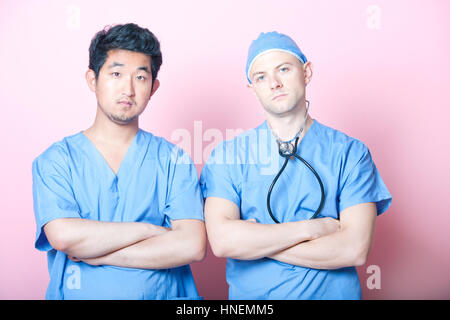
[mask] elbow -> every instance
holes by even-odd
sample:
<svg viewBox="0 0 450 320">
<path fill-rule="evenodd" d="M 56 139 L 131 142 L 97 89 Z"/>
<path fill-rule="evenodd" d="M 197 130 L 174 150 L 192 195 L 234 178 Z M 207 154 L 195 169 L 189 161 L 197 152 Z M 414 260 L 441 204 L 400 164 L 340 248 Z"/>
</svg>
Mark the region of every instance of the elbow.
<svg viewBox="0 0 450 320">
<path fill-rule="evenodd" d="M 206 239 L 199 241 L 199 242 L 195 247 L 194 251 L 193 249 L 192 258 L 193 262 L 199 262 L 203 260 L 205 258 L 206 254 Z"/>
<path fill-rule="evenodd" d="M 71 253 L 72 243 L 62 232 L 60 234 L 59 232 L 55 235 L 54 233 L 49 239 L 48 235 L 47 237 L 51 246 L 56 250 L 59 251 L 72 255 Z"/>
<path fill-rule="evenodd" d="M 61 239 L 57 238 L 59 239 L 54 239 L 50 240 L 49 238 L 49 242 L 52 247 L 53 248 L 58 251 L 65 252 L 68 250 L 69 246 L 65 240 L 63 239 Z"/>
<path fill-rule="evenodd" d="M 54 249 L 58 251 L 59 251 L 72 255 L 71 253 L 72 243 L 62 232 L 58 232 L 57 234 L 52 236 L 52 239 L 48 238 L 49 242 Z"/>
<path fill-rule="evenodd" d="M 227 256 L 227 247 L 226 245 L 228 241 L 227 241 L 225 236 L 226 234 L 219 229 L 217 228 L 207 228 L 207 236 L 208 240 L 211 250 L 214 255 L 215 256 L 219 258 L 226 258 Z"/>
<path fill-rule="evenodd" d="M 221 258 L 229 258 L 243 260 L 255 260 L 261 257 L 254 256 L 254 252 L 250 252 L 244 245 L 235 238 L 227 236 L 218 236 L 209 238 L 210 242 L 209 242 L 213 253 L 216 257 Z"/>
<path fill-rule="evenodd" d="M 353 262 L 353 266 L 359 267 L 365 265 L 367 262 L 369 254 L 369 248 L 363 248 L 359 250 L 355 250 L 355 254 L 353 258 L 354 264 Z"/>
<path fill-rule="evenodd" d="M 354 266 L 359 267 L 365 265 L 367 261 L 367 257 L 363 256 L 360 256 L 355 259 Z"/>
<path fill-rule="evenodd" d="M 71 249 L 73 245 L 73 241 L 70 240 L 69 234 L 66 230 L 64 223 L 61 219 L 57 219 L 48 223 L 44 226 L 44 230 L 46 237 L 53 249 L 64 252 L 70 254 Z"/>
<path fill-rule="evenodd" d="M 223 245 L 216 243 L 212 244 L 214 243 L 210 242 L 212 253 L 213 251 L 214 256 L 218 257 L 219 258 L 226 258 L 228 257 L 227 250 Z"/>
<path fill-rule="evenodd" d="M 238 249 L 231 240 L 226 238 L 227 237 L 221 237 L 218 239 L 210 239 L 210 243 L 211 249 L 214 255 L 219 258 L 239 258 L 239 253 L 237 249 Z"/>
<path fill-rule="evenodd" d="M 350 266 L 361 267 L 367 263 L 372 241 L 371 242 L 371 238 L 365 235 L 363 236 L 353 236 L 346 238 L 346 242 L 343 242 L 345 250 L 344 249 L 346 265 Z"/>
<path fill-rule="evenodd" d="M 215 237 L 210 234 L 208 234 L 209 243 L 212 251 L 214 255 L 215 256 L 219 258 L 227 258 L 229 253 L 228 250 L 227 245 L 227 241 L 222 237 L 221 236 L 217 237 L 217 234 Z"/>
<path fill-rule="evenodd" d="M 189 246 L 185 248 L 185 252 L 189 252 L 189 257 L 188 259 L 192 262 L 199 262 L 203 260 L 205 258 L 206 254 L 206 233 L 205 231 L 196 237 L 193 237 L 191 242 Z"/>
<path fill-rule="evenodd" d="M 56 220 L 48 223 L 43 227 L 45 234 L 46 237 L 53 249 L 57 250 L 58 251 L 66 251 L 69 246 L 68 239 L 64 236 L 64 232 L 60 230 L 58 221 Z"/>
</svg>

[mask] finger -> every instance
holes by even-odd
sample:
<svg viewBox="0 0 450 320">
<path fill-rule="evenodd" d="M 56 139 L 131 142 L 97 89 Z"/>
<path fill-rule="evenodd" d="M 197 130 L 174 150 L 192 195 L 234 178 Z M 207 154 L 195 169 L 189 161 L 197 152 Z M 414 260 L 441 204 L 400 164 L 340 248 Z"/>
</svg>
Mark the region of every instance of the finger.
<svg viewBox="0 0 450 320">
<path fill-rule="evenodd" d="M 79 262 L 82 261 L 78 259 L 78 258 L 70 256 L 68 256 L 69 259 L 74 262 Z"/>
</svg>

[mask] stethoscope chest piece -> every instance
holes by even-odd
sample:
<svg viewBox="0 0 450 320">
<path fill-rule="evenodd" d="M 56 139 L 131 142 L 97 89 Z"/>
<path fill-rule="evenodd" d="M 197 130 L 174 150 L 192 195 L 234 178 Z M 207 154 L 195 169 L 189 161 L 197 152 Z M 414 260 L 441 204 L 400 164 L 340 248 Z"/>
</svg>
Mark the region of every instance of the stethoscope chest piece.
<svg viewBox="0 0 450 320">
<path fill-rule="evenodd" d="M 295 152 L 295 147 L 292 143 L 288 142 L 279 141 L 277 140 L 278 145 L 279 149 L 279 154 L 283 157 L 292 157 Z"/>
</svg>

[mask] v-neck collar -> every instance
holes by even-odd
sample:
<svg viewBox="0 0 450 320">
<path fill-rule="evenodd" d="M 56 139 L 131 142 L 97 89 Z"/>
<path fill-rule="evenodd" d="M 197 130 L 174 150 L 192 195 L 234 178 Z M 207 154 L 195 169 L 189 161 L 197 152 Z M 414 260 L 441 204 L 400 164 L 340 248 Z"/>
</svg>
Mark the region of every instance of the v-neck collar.
<svg viewBox="0 0 450 320">
<path fill-rule="evenodd" d="M 317 120 L 312 118 L 313 122 L 309 128 L 305 133 L 299 143 L 297 149 L 297 153 L 299 152 L 302 147 L 303 144 L 305 144 L 305 138 L 307 142 L 309 139 L 308 137 L 314 133 L 310 131 L 314 131 L 316 126 L 317 126 Z M 272 132 L 267 122 L 267 120 L 266 119 L 262 125 L 263 129 L 264 128 L 270 132 L 270 140 L 272 144 L 275 143 L 274 145 L 276 145 L 276 138 L 274 134 Z"/>
<path fill-rule="evenodd" d="M 106 167 L 111 176 L 117 179 L 122 175 L 122 171 L 126 175 L 129 170 L 130 166 L 133 161 L 130 160 L 136 152 L 138 136 L 140 135 L 142 129 L 138 129 L 138 130 L 127 150 L 122 160 L 118 169 L 117 173 L 115 173 L 101 153 L 92 141 L 81 131 L 79 132 L 83 139 L 96 156 L 99 162 L 103 163 L 103 166 Z"/>
</svg>

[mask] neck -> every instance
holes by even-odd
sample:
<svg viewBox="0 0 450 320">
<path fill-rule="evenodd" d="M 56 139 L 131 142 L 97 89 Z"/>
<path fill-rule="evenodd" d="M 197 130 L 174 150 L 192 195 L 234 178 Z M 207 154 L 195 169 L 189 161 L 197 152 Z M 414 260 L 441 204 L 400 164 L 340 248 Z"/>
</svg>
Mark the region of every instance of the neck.
<svg viewBox="0 0 450 320">
<path fill-rule="evenodd" d="M 123 145 L 128 145 L 134 138 L 139 129 L 138 117 L 128 124 L 119 124 L 109 119 L 102 111 L 97 108 L 97 112 L 95 120 L 92 126 L 83 132 L 86 136 L 94 140 L 100 141 L 104 143 L 120 146 Z"/>
<path fill-rule="evenodd" d="M 297 110 L 286 115 L 274 115 L 266 112 L 266 118 L 269 126 L 273 134 L 282 141 L 288 141 L 294 138 L 300 130 L 304 122 L 304 127 L 302 132 L 299 135 L 300 141 L 314 121 L 308 114 L 305 122 L 306 107 L 306 103 L 303 103 L 302 107 L 297 109 Z"/>
</svg>

